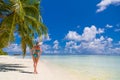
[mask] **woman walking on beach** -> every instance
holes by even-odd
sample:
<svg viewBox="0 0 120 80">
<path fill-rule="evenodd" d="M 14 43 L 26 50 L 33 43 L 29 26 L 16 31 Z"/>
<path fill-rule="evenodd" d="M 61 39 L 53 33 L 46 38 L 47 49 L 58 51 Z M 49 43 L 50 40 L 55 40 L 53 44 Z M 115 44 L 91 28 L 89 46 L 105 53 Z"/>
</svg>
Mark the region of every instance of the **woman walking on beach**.
<svg viewBox="0 0 120 80">
<path fill-rule="evenodd" d="M 41 43 L 39 42 L 38 41 L 34 47 L 33 47 L 31 52 L 34 65 L 33 63 L 34 71 L 34 73 L 37 74 L 38 73 L 37 70 L 37 66 L 40 56 L 42 52 L 42 49 L 40 47 Z"/>
</svg>

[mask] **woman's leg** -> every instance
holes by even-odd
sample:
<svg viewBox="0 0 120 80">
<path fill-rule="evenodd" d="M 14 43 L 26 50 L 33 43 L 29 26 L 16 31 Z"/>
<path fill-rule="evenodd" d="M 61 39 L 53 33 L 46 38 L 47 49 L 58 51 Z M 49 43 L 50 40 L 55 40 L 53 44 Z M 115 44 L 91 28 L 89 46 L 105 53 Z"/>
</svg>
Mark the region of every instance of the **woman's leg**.
<svg viewBox="0 0 120 80">
<path fill-rule="evenodd" d="M 37 73 L 37 67 L 39 58 L 35 58 L 35 73 Z"/>
<path fill-rule="evenodd" d="M 33 61 L 34 73 L 36 72 L 36 62 L 34 57 L 32 56 Z"/>
</svg>

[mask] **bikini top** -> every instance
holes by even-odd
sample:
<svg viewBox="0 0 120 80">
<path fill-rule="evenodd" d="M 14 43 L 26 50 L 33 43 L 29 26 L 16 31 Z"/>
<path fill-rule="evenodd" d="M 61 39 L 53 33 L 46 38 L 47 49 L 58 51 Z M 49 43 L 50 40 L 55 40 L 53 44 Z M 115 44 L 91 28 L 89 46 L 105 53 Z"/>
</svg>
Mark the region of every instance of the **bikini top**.
<svg viewBox="0 0 120 80">
<path fill-rule="evenodd" d="M 40 50 L 35 50 L 35 52 L 40 52 Z"/>
<path fill-rule="evenodd" d="M 40 47 L 39 46 L 35 46 L 35 48 L 34 46 L 35 52 L 40 52 L 40 49 L 39 51 Z"/>
</svg>

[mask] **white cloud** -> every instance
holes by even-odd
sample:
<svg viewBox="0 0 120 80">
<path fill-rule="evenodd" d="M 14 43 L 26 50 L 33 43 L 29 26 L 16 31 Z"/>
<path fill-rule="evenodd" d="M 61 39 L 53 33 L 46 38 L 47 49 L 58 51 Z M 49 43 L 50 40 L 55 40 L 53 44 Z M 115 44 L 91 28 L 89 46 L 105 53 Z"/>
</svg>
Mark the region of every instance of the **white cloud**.
<svg viewBox="0 0 120 80">
<path fill-rule="evenodd" d="M 103 53 L 105 45 L 106 44 L 101 44 L 101 40 L 99 39 L 95 39 L 94 41 L 87 43 L 88 45 L 86 47 L 89 52 L 93 54 L 95 53 L 100 54 L 98 53 Z M 83 48 L 85 47 L 83 46 L 82 46 Z"/>
<path fill-rule="evenodd" d="M 48 41 L 50 41 L 51 40 L 50 35 L 47 35 L 47 37 L 43 36 L 43 40 Z"/>
<path fill-rule="evenodd" d="M 63 52 L 67 54 L 67 53 L 70 54 L 68 53 L 75 54 L 73 53 L 87 54 L 85 53 L 92 54 L 117 54 L 120 52 L 116 52 L 120 50 L 120 48 L 113 48 L 113 44 L 112 43 L 113 39 L 111 38 L 106 38 L 103 36 L 98 37 L 100 38 L 96 38 L 96 37 L 92 40 L 88 42 L 82 41 L 78 41 L 80 42 L 72 40 L 67 41 L 64 48 L 62 48 L 62 52 L 59 47 L 60 47 L 59 44 L 58 40 L 56 40 L 52 43 L 55 45 L 51 46 L 53 45 L 43 44 L 42 46 L 43 52 L 46 53 L 54 54 L 61 53 Z M 120 42 L 117 43 L 120 44 Z"/>
<path fill-rule="evenodd" d="M 4 51 L 8 52 L 9 54 L 9 52 L 12 53 L 22 53 L 23 52 L 21 46 L 21 45 L 14 43 L 13 43 L 8 46 L 9 47 L 4 48 Z M 26 49 L 27 54 L 28 53 L 30 53 L 30 50 L 28 46 Z"/>
<path fill-rule="evenodd" d="M 71 40 L 80 41 L 81 40 L 81 36 L 75 31 L 69 31 L 67 35 L 66 34 L 65 39 Z"/>
<path fill-rule="evenodd" d="M 52 46 L 45 44 L 44 44 L 40 47 L 43 47 L 41 48 L 45 50 L 44 51 L 52 48 L 50 47 Z"/>
<path fill-rule="evenodd" d="M 8 52 L 22 52 L 21 47 L 20 45 L 16 44 L 10 44 L 8 47 Z"/>
<path fill-rule="evenodd" d="M 102 35 L 100 38 L 100 41 L 103 41 L 105 39 Z"/>
<path fill-rule="evenodd" d="M 68 53 L 73 53 L 78 50 L 79 46 L 78 47 L 77 42 L 73 41 L 68 41 L 70 42 L 66 42 L 65 49 L 64 50 Z"/>
<path fill-rule="evenodd" d="M 56 44 L 59 44 L 58 40 L 56 40 L 52 43 Z"/>
<path fill-rule="evenodd" d="M 112 42 L 114 40 L 111 38 L 106 39 L 109 41 L 107 42 Z"/>
<path fill-rule="evenodd" d="M 91 54 L 103 54 L 105 52 L 105 49 L 106 47 L 110 47 L 111 45 L 110 45 L 111 44 L 110 41 L 112 40 L 108 38 L 108 39 L 105 39 L 102 35 L 100 38 L 96 38 L 93 40 L 89 42 L 81 42 L 80 46 L 81 50 L 84 50 L 82 52 L 92 53 Z M 85 50 L 85 51 L 84 51 Z"/>
<path fill-rule="evenodd" d="M 108 28 L 112 28 L 113 26 L 108 24 L 104 27 Z"/>
<path fill-rule="evenodd" d="M 91 26 L 89 29 L 89 27 L 85 27 L 84 31 L 82 35 L 82 40 L 88 41 L 93 40 L 96 36 L 97 30 L 95 26 Z"/>
<path fill-rule="evenodd" d="M 76 46 L 77 45 L 75 41 L 69 41 L 68 43 L 67 41 L 65 47 L 68 48 L 72 48 Z"/>
<path fill-rule="evenodd" d="M 101 12 L 105 10 L 109 5 L 120 5 L 120 0 L 102 0 L 101 2 L 96 5 L 100 8 L 98 9 L 97 10 L 96 12 Z"/>
<path fill-rule="evenodd" d="M 82 35 L 82 40 L 89 41 L 90 41 L 96 38 L 96 35 L 99 34 L 104 33 L 104 29 L 99 28 L 98 31 L 96 27 L 97 26 L 92 25 L 91 27 L 85 27 L 84 31 Z"/>
<path fill-rule="evenodd" d="M 58 39 L 57 41 L 56 39 L 53 43 L 53 45 L 45 44 L 44 44 L 41 46 L 42 48 L 43 53 L 53 54 L 56 53 L 60 53 L 60 48 Z"/>
<path fill-rule="evenodd" d="M 52 53 L 52 46 L 47 44 L 43 44 L 41 47 L 43 52 L 46 53 Z"/>
<path fill-rule="evenodd" d="M 59 44 L 58 40 L 56 40 L 52 43 L 54 44 L 53 49 L 59 49 Z"/>
<path fill-rule="evenodd" d="M 104 33 L 104 29 L 99 28 L 97 32 L 97 34 L 101 34 Z"/>
<path fill-rule="evenodd" d="M 85 27 L 85 28 L 82 35 L 82 40 L 89 41 L 93 40 L 96 36 L 97 32 L 97 30 L 95 26 L 94 25 L 90 27 Z"/>
<path fill-rule="evenodd" d="M 70 40 L 79 41 L 83 40 L 88 41 L 93 40 L 96 36 L 98 34 L 104 33 L 104 29 L 99 28 L 98 31 L 94 25 L 90 26 L 92 27 L 85 27 L 85 28 L 82 35 L 79 34 L 75 31 L 69 31 L 67 35 L 66 34 L 65 39 Z"/>
<path fill-rule="evenodd" d="M 89 50 L 91 54 L 91 51 L 94 55 L 94 53 L 97 54 L 95 53 L 100 54 L 105 54 L 105 49 L 111 47 L 112 46 L 111 43 L 112 40 L 110 38 L 106 39 L 102 36 L 100 38 L 96 39 L 92 40 L 94 41 L 89 42 L 87 46 L 86 45 L 88 52 Z M 83 45 L 82 47 L 84 47 Z"/>
<path fill-rule="evenodd" d="M 52 43 L 54 44 L 53 47 L 53 53 L 57 53 L 56 54 L 61 52 L 60 49 L 59 42 L 60 41 L 56 40 Z"/>
<path fill-rule="evenodd" d="M 47 36 L 43 35 L 42 38 L 42 41 L 50 41 L 51 39 L 49 35 L 47 33 Z M 41 38 L 39 37 L 38 37 L 34 40 L 40 42 L 41 40 Z"/>
<path fill-rule="evenodd" d="M 95 38 L 94 40 L 88 42 L 80 41 L 81 42 L 77 44 L 77 42 L 73 41 L 66 42 L 65 50 L 71 53 L 76 52 L 84 54 L 87 53 L 95 54 L 99 54 L 104 53 L 104 50 L 108 43 L 106 39 L 105 41 L 105 38 L 102 36 L 98 39 Z"/>
<path fill-rule="evenodd" d="M 67 37 L 69 41 L 67 43 L 66 41 L 65 49 L 66 51 L 71 52 L 87 53 L 96 54 L 105 54 L 109 52 L 110 53 L 108 50 L 108 49 L 112 49 L 113 46 L 112 41 L 113 43 L 113 39 L 109 37 L 107 38 L 106 38 L 103 36 L 102 35 L 99 37 L 95 36 L 98 34 L 100 34 L 104 33 L 104 29 L 99 28 L 95 28 L 97 27 L 93 25 L 94 26 L 89 27 L 85 27 L 83 32 L 82 35 L 81 35 L 76 32 L 78 37 L 79 35 L 80 37 L 79 41 L 75 40 L 77 39 L 73 37 Z M 70 34 L 69 32 L 68 34 Z M 75 34 L 75 31 L 74 32 Z"/>
<path fill-rule="evenodd" d="M 120 54 L 120 48 L 116 47 L 118 48 L 109 48 L 107 52 L 107 54 Z"/>
<path fill-rule="evenodd" d="M 13 43 L 14 44 L 11 44 L 6 48 L 3 49 L 7 52 L 22 52 L 21 46 L 17 44 Z"/>
</svg>

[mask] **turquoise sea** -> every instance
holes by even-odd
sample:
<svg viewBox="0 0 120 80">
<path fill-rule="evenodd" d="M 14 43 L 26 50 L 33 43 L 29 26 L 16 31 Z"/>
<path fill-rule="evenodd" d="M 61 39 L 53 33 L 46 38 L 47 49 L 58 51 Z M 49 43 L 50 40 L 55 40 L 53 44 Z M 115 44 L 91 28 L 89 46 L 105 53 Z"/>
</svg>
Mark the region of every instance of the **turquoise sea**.
<svg viewBox="0 0 120 80">
<path fill-rule="evenodd" d="M 60 56 L 55 56 L 57 55 L 53 56 L 54 55 L 50 56 L 51 55 L 47 56 L 41 56 L 41 60 L 45 60 L 58 66 L 74 74 L 74 75 L 78 75 L 80 77 L 87 77 L 87 80 L 120 80 L 120 56 L 114 56 L 98 55 L 76 55 Z"/>
</svg>

